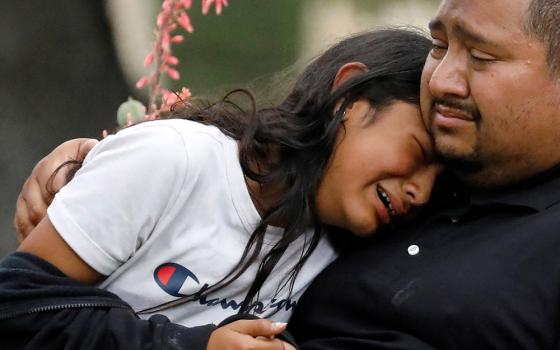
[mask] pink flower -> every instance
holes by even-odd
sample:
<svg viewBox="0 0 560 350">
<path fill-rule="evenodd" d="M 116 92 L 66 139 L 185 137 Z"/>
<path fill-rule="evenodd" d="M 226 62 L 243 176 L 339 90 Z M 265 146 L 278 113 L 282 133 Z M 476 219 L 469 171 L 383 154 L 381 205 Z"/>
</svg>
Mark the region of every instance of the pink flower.
<svg viewBox="0 0 560 350">
<path fill-rule="evenodd" d="M 180 98 L 184 100 L 186 100 L 190 99 L 191 95 L 191 93 L 189 89 L 185 87 L 183 87 L 181 91 L 179 93 Z"/>
<path fill-rule="evenodd" d="M 193 31 L 194 30 L 192 25 L 190 19 L 186 13 L 187 12 L 181 12 L 181 13 L 177 19 L 180 26 L 181 25 L 187 32 L 192 33 Z"/>
<path fill-rule="evenodd" d="M 167 93 L 162 96 L 162 103 L 161 110 L 167 111 L 170 110 L 173 105 L 179 100 L 177 96 L 173 93 L 168 91 Z"/>
<path fill-rule="evenodd" d="M 170 65 L 177 65 L 179 63 L 179 59 L 177 57 L 170 55 L 166 55 L 165 58 L 165 63 L 169 64 Z"/>
<path fill-rule="evenodd" d="M 144 65 L 145 67 L 149 67 L 153 62 L 154 58 L 153 52 L 149 52 L 144 61 Z"/>
<path fill-rule="evenodd" d="M 173 23 L 171 23 L 171 25 L 170 23 L 166 29 L 167 32 L 170 33 L 176 29 L 177 29 L 177 24 Z"/>
<path fill-rule="evenodd" d="M 169 18 L 170 12 L 168 11 L 163 11 L 158 15 L 156 23 L 159 28 L 162 28 Z"/>
<path fill-rule="evenodd" d="M 185 36 L 172 33 L 179 27 L 183 29 L 188 33 L 192 33 L 194 29 L 187 11 L 192 7 L 192 0 L 162 0 L 161 11 L 157 17 L 156 39 L 152 51 L 144 58 L 144 65 L 152 69 L 151 75 L 143 77 L 136 82 L 136 87 L 140 89 L 149 86 L 150 90 L 149 103 L 149 108 L 145 118 L 150 120 L 159 118 L 159 113 L 166 108 L 170 108 L 175 104 L 186 101 L 192 96 L 188 89 L 184 88 L 179 92 L 173 93 L 166 90 L 161 87 L 161 75 L 165 74 L 174 80 L 180 80 L 180 74 L 176 67 L 179 63 L 179 59 L 172 54 L 172 45 L 180 43 L 185 40 Z M 228 6 L 228 0 L 202 0 L 202 14 L 207 14 L 214 5 L 216 14 L 220 15 L 224 7 Z M 159 108 L 157 101 L 161 100 Z"/>
<path fill-rule="evenodd" d="M 168 51 L 170 47 L 171 39 L 169 34 L 167 31 L 162 33 L 162 37 L 160 45 L 160 48 L 165 51 Z"/>
<path fill-rule="evenodd" d="M 184 36 L 182 35 L 176 35 L 172 37 L 170 41 L 174 44 L 183 42 L 184 40 Z"/>
<path fill-rule="evenodd" d="M 217 15 L 220 15 L 223 7 L 227 7 L 228 5 L 228 1 L 226 0 L 202 0 L 202 12 L 205 16 L 208 13 L 210 8 L 212 4 L 215 4 L 216 12 Z"/>
<path fill-rule="evenodd" d="M 136 86 L 138 89 L 142 89 L 143 88 L 148 84 L 149 80 L 149 78 L 147 77 L 143 77 L 137 81 Z"/>
<path fill-rule="evenodd" d="M 165 11 L 171 11 L 173 2 L 173 0 L 164 0 L 162 4 L 162 9 Z"/>
<path fill-rule="evenodd" d="M 179 103 L 181 103 L 184 107 L 191 96 L 191 93 L 189 89 L 183 87 L 181 91 L 177 92 L 172 92 L 168 90 L 163 90 L 162 97 L 162 102 L 161 106 L 160 111 L 169 111 L 175 108 L 180 107 Z"/>
<path fill-rule="evenodd" d="M 167 67 L 165 71 L 170 78 L 174 80 L 178 80 L 180 79 L 180 75 L 178 71 L 172 68 L 168 67 Z"/>
</svg>

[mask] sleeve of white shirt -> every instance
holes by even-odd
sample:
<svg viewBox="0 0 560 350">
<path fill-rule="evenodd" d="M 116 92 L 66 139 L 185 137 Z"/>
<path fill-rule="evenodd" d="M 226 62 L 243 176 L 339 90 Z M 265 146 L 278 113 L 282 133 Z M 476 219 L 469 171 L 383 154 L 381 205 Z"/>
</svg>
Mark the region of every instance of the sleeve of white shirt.
<svg viewBox="0 0 560 350">
<path fill-rule="evenodd" d="M 109 275 L 130 258 L 155 229 L 159 220 L 173 205 L 179 194 L 185 179 L 188 160 L 183 138 L 176 130 L 162 123 L 148 122 L 124 130 L 103 140 L 87 156 L 83 166 L 76 174 L 73 180 L 58 193 L 48 210 L 48 216 L 59 234 L 80 257 L 90 266 L 103 275 Z"/>
</svg>

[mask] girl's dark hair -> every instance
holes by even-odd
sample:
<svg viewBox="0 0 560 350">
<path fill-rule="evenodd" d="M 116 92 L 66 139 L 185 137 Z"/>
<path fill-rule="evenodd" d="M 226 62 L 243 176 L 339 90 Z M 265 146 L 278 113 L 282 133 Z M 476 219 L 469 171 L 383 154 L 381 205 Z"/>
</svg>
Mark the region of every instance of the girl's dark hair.
<svg viewBox="0 0 560 350">
<path fill-rule="evenodd" d="M 265 256 L 260 265 L 253 283 L 247 293 L 239 312 L 250 312 L 262 286 L 290 244 L 308 230 L 311 223 L 314 230 L 312 236 L 302 249 L 300 258 L 278 288 L 277 293 L 288 285 L 290 295 L 298 273 L 319 242 L 323 227 L 317 219 L 315 211 L 315 197 L 324 172 L 333 152 L 338 131 L 342 124 L 342 113 L 349 104 L 359 98 L 365 98 L 379 110 L 397 100 L 419 105 L 420 77 L 424 63 L 431 46 L 430 40 L 416 30 L 386 29 L 358 34 L 343 40 L 329 49 L 316 59 L 299 75 L 291 92 L 278 106 L 246 112 L 231 100 L 231 92 L 221 101 L 202 108 L 188 108 L 185 118 L 218 127 L 223 132 L 238 141 L 241 166 L 245 175 L 263 186 L 271 184 L 282 184 L 286 190 L 275 205 L 264 213 L 261 222 L 252 234 L 240 260 L 235 268 L 220 281 L 206 290 L 205 295 L 214 292 L 228 285 L 236 279 L 257 259 L 262 247 L 267 226 L 282 219 L 287 225 L 281 238 Z M 349 62 L 361 62 L 367 66 L 368 71 L 346 83 L 334 92 L 332 88 L 336 74 L 340 67 Z M 171 302 L 175 305 L 202 296 L 197 294 Z M 342 100 L 342 106 L 335 112 L 335 105 Z M 272 161 L 270 155 L 273 148 L 275 153 Z M 243 91 L 254 102 L 249 92 Z M 152 308 L 150 312 L 160 310 Z"/>
<path fill-rule="evenodd" d="M 317 245 L 324 229 L 315 215 L 315 196 L 332 153 L 345 108 L 358 98 L 366 98 L 378 110 L 396 101 L 419 104 L 419 89 L 421 72 L 432 42 L 416 30 L 400 29 L 385 29 L 358 34 L 343 40 L 329 49 L 311 63 L 298 77 L 289 95 L 275 107 L 256 110 L 252 96 L 247 91 L 239 90 L 249 97 L 253 105 L 252 112 L 247 112 L 232 101 L 232 92 L 219 102 L 201 107 L 190 106 L 182 112 L 184 118 L 217 127 L 227 135 L 238 141 L 241 166 L 245 175 L 262 186 L 281 184 L 284 191 L 276 204 L 262 215 L 262 220 L 252 234 L 239 262 L 223 279 L 204 291 L 204 296 L 225 287 L 238 278 L 257 258 L 261 251 L 267 226 L 274 222 L 287 222 L 282 237 L 263 258 L 253 283 L 249 289 L 239 312 L 250 312 L 259 296 L 260 289 L 290 244 L 308 231 L 311 225 L 313 229 L 310 239 L 306 239 L 299 260 L 281 282 L 276 293 L 288 286 L 290 296 L 298 273 Z M 367 66 L 367 71 L 332 91 L 333 82 L 340 67 L 349 62 L 360 62 Z M 140 311 L 142 313 L 154 312 L 202 297 L 199 293 L 152 308 Z M 335 111 L 336 104 L 341 101 L 343 105 Z M 276 156 L 270 157 L 271 151 Z"/>
</svg>

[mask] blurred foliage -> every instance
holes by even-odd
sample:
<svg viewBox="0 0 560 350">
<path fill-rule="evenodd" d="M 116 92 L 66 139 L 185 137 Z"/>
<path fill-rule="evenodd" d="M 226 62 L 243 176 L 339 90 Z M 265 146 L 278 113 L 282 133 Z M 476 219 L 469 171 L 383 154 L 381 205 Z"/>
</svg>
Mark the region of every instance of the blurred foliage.
<svg viewBox="0 0 560 350">
<path fill-rule="evenodd" d="M 201 15 L 200 1 L 193 1 L 193 8 L 188 12 L 196 31 L 191 35 L 187 35 L 185 42 L 174 46 L 174 52 L 180 59 L 179 71 L 182 77 L 180 81 L 167 81 L 163 84 L 177 90 L 183 86 L 189 87 L 195 96 L 221 97 L 224 92 L 237 87 L 246 87 L 248 81 L 261 97 L 275 99 L 276 96 L 267 96 L 272 92 L 266 90 L 278 81 L 282 86 L 273 88 L 285 91 L 287 83 L 282 81 L 293 76 L 294 69 L 285 70 L 299 59 L 302 34 L 302 25 L 301 12 L 307 0 L 230 0 L 229 5 L 219 17 L 212 12 L 205 16 Z M 342 0 L 353 2 L 355 6 L 369 12 L 374 12 L 389 3 L 382 0 Z M 410 0 L 394 0 L 391 5 L 396 7 L 400 3 L 410 2 Z M 161 1 L 154 0 L 154 18 Z M 437 4 L 440 0 L 420 0 L 424 2 Z M 276 79 L 270 75 L 275 72 L 281 72 Z M 335 0 L 324 0 L 324 6 Z M 264 77 L 254 84 L 255 79 Z"/>
<path fill-rule="evenodd" d="M 296 61 L 298 53 L 298 43 L 297 39 L 300 35 L 299 12 L 302 2 L 298 0 L 233 0 L 219 17 L 211 13 L 205 16 L 201 14 L 199 1 L 193 1 L 193 8 L 189 13 L 195 29 L 193 34 L 187 36 L 185 42 L 175 46 L 174 50 L 181 61 L 179 69 L 182 79 L 178 82 L 167 82 L 176 89 L 183 85 L 189 87 L 194 95 L 207 95 L 217 93 L 217 89 L 243 86 L 247 82 L 264 75 L 281 70 Z"/>
<path fill-rule="evenodd" d="M 383 0 L 346 0 L 351 1 L 358 7 L 363 8 L 364 11 L 374 11 L 379 9 L 384 6 L 386 6 L 388 2 Z M 393 6 L 397 6 L 401 3 L 409 2 L 411 0 L 392 0 L 391 3 Z M 421 2 L 435 4 L 439 4 L 441 0 L 418 0 Z"/>
</svg>

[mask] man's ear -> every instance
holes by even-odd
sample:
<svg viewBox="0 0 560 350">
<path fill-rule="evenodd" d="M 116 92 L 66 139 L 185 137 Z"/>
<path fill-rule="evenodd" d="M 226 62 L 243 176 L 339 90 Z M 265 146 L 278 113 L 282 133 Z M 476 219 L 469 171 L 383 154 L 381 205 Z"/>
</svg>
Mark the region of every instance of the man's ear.
<svg viewBox="0 0 560 350">
<path fill-rule="evenodd" d="M 366 65 L 360 62 L 349 62 L 340 67 L 335 76 L 331 91 L 334 91 L 340 87 L 353 78 L 364 73 L 368 70 Z"/>
</svg>

